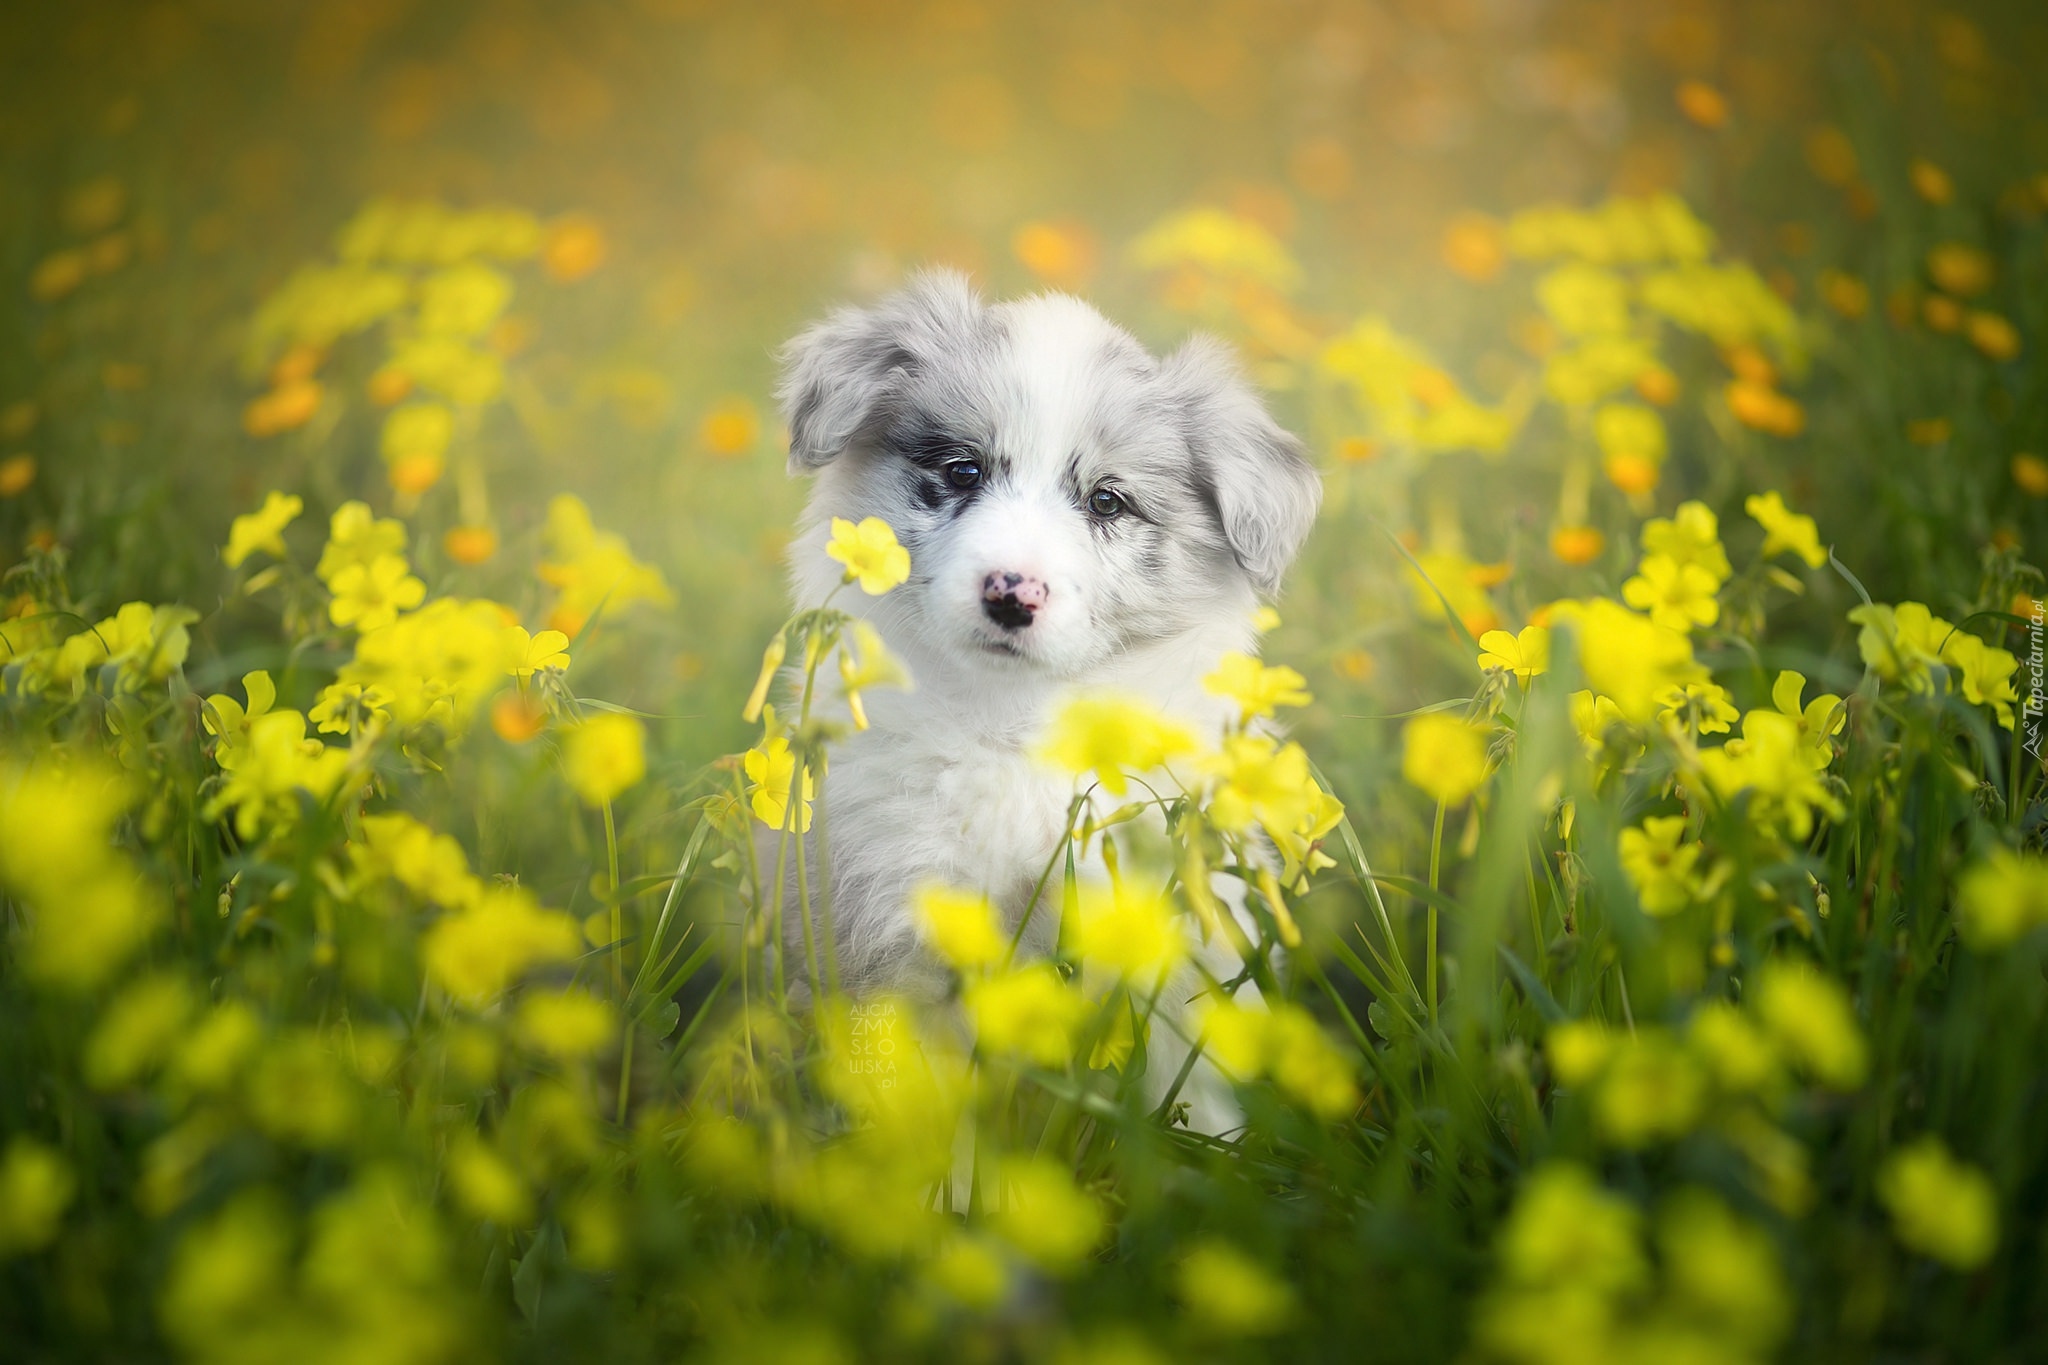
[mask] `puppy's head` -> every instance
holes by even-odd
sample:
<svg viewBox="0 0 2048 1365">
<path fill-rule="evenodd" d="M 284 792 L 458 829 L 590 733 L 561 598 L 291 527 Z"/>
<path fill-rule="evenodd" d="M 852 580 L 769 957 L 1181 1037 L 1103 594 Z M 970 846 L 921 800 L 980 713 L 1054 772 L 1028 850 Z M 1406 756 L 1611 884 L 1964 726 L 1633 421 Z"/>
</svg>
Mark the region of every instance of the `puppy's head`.
<svg viewBox="0 0 2048 1365">
<path fill-rule="evenodd" d="M 1053 294 L 988 307 L 959 274 L 933 271 L 872 307 L 840 310 L 786 347 L 781 395 L 791 431 L 791 471 L 817 473 L 812 517 L 883 518 L 911 553 L 912 579 L 871 608 L 894 640 L 994 665 L 1075 677 L 1134 647 L 1242 617 L 1259 594 L 1273 594 L 1311 525 L 1320 497 L 1319 479 L 1293 439 L 1271 420 L 1219 343 L 1198 338 L 1161 361 L 1077 299 Z M 836 575 L 823 557 L 797 568 L 807 593 Z"/>
</svg>

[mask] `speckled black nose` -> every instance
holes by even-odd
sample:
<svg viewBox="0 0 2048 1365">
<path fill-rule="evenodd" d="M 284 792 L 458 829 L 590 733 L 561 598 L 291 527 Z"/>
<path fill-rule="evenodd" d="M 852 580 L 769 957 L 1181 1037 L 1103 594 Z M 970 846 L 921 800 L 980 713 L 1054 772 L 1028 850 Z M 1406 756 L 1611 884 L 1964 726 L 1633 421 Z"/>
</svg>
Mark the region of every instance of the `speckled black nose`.
<svg viewBox="0 0 2048 1365">
<path fill-rule="evenodd" d="M 990 620 L 1010 631 L 1028 628 L 1047 601 L 1048 589 L 1043 580 L 1014 572 L 998 571 L 987 574 L 984 579 L 982 592 L 984 612 Z"/>
</svg>

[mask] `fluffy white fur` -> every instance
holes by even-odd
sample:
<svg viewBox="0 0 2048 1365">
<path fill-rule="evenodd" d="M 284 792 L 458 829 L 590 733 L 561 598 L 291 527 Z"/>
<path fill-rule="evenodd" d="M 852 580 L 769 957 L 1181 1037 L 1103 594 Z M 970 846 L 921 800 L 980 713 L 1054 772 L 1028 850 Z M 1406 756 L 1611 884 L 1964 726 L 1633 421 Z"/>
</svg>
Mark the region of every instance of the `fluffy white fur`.
<svg viewBox="0 0 2048 1365">
<path fill-rule="evenodd" d="M 831 518 L 883 517 L 911 551 L 912 580 L 880 598 L 845 590 L 836 601 L 869 618 L 914 677 L 914 691 L 867 693 L 871 727 L 836 747 L 823 791 L 836 943 L 845 979 L 854 990 L 942 994 L 946 975 L 921 945 L 908 907 L 911 891 L 928 880 L 987 890 L 1014 926 L 1059 840 L 1074 783 L 1033 756 L 1054 706 L 1077 691 L 1110 690 L 1140 696 L 1213 735 L 1226 710 L 1199 682 L 1224 652 L 1255 648 L 1251 617 L 1261 594 L 1272 594 L 1313 520 L 1320 485 L 1295 444 L 1267 415 L 1218 344 L 1200 338 L 1162 361 L 1079 299 L 1053 294 L 986 306 L 959 276 L 935 272 L 870 308 L 838 311 L 787 347 L 783 395 L 792 431 L 791 469 L 817 476 L 792 556 L 794 601 L 815 605 L 838 583 L 843 567 L 825 555 Z M 1048 947 L 1059 903 L 1056 877 L 1032 918 L 1032 946 Z M 1227 1126 L 1227 1110 L 1196 1095 L 1198 1127 Z M 992 607 L 984 600 L 1019 579 L 1027 606 Z M 1152 1074 L 1161 1090 L 1173 1074 L 1155 1032 Z"/>
</svg>

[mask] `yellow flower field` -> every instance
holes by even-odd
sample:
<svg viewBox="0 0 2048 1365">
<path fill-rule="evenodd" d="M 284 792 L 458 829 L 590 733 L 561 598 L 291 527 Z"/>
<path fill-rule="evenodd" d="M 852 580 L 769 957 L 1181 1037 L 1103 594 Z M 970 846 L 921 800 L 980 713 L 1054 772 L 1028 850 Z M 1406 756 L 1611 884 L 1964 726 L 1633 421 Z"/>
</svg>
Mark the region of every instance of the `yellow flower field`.
<svg viewBox="0 0 2048 1365">
<path fill-rule="evenodd" d="M 88 4 L 0 16 L 14 79 L 0 100 L 0 817 L 0 1335 L 21 1359 L 897 1361 L 2025 1359 L 2042 1330 L 2048 1234 L 2048 811 L 2041 549 L 2048 532 L 2048 114 L 2036 78 L 2048 21 L 2034 6 L 1277 3 L 364 5 Z M 848 992 L 829 917 L 831 755 L 911 674 L 852 604 L 900 590 L 917 566 L 886 522 L 834 520 L 818 544 L 846 573 L 825 601 L 785 600 L 799 483 L 785 477 L 773 349 L 811 319 L 930 262 L 962 267 L 989 293 L 1081 292 L 1156 348 L 1203 329 L 1225 338 L 1324 476 L 1322 521 L 1248 653 L 1221 656 L 1202 681 L 1231 719 L 1203 734 L 1123 694 L 1074 698 L 1026 751 L 1074 790 L 1061 847 L 1036 880 L 1049 959 L 975 887 L 922 885 L 908 904 L 943 1001 Z M 1150 1105 L 1145 1071 L 1196 1049 L 1216 1063 L 1247 1119 L 1221 1138 L 1187 1124 L 1186 1070 Z M 1216 938 L 1250 965 L 1219 981 L 1199 948 Z"/>
</svg>

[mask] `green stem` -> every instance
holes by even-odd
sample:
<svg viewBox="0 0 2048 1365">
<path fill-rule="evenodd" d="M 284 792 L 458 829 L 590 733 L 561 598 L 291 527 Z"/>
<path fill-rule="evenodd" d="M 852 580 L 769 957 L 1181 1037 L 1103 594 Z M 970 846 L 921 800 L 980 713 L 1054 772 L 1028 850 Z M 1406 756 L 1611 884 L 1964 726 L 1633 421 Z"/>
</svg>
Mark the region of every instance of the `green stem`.
<svg viewBox="0 0 2048 1365">
<path fill-rule="evenodd" d="M 1439 913 L 1433 898 L 1426 911 L 1426 1003 L 1428 1018 L 1432 1028 L 1437 1024 L 1439 1011 L 1438 956 Z M 1435 810 L 1429 869 L 1429 886 L 1433 893 L 1439 886 L 1442 841 L 1446 810 L 1445 803 L 1440 800 Z"/>
</svg>

